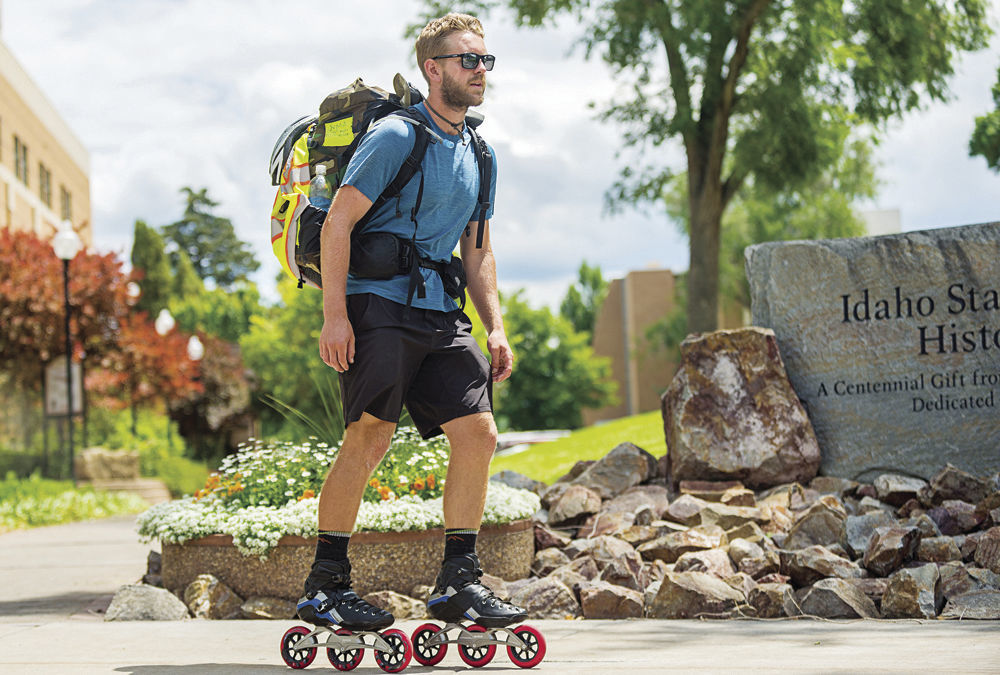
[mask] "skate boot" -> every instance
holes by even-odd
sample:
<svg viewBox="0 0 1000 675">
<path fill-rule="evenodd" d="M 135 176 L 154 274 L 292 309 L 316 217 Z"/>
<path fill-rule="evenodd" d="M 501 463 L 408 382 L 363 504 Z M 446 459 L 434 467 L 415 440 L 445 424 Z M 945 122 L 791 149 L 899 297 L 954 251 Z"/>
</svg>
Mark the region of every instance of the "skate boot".
<svg viewBox="0 0 1000 675">
<path fill-rule="evenodd" d="M 488 588 L 479 582 L 483 574 L 478 557 L 474 553 L 445 559 L 434 589 L 427 603 L 429 611 L 434 618 L 447 623 L 457 623 L 463 620 L 469 620 L 485 628 L 501 628 L 523 621 L 527 615 L 525 610 L 499 598 Z"/>
<path fill-rule="evenodd" d="M 365 601 L 352 590 L 350 578 L 351 567 L 348 561 L 341 562 L 321 560 L 315 562 L 305 582 L 304 596 L 298 601 L 297 612 L 300 619 L 314 625 L 321 626 L 338 625 L 343 628 L 355 631 L 378 631 L 391 625 L 395 619 L 390 613 Z"/>
</svg>

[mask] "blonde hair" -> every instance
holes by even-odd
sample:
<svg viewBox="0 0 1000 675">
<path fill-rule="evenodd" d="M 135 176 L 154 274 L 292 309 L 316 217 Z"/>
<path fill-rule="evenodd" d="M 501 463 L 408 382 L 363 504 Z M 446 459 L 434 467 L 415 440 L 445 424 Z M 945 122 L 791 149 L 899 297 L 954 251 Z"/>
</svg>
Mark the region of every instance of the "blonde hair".
<svg viewBox="0 0 1000 675">
<path fill-rule="evenodd" d="M 471 32 L 484 39 L 485 34 L 481 23 L 478 18 L 467 14 L 450 13 L 444 16 L 430 21 L 422 30 L 415 43 L 416 56 L 420 70 L 425 79 L 429 81 L 424 65 L 426 60 L 443 53 L 448 37 L 457 32 Z"/>
</svg>

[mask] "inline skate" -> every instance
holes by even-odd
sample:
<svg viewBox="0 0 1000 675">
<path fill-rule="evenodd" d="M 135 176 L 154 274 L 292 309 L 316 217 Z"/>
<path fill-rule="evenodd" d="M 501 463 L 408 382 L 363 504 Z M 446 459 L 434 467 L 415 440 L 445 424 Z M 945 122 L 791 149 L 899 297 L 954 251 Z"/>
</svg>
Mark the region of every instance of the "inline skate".
<svg viewBox="0 0 1000 675">
<path fill-rule="evenodd" d="M 397 629 L 384 630 L 393 623 L 394 617 L 389 613 L 364 601 L 350 587 L 350 562 L 316 561 L 306 581 L 304 595 L 298 602 L 297 611 L 299 618 L 315 626 L 311 629 L 303 626 L 296 626 L 286 631 L 281 640 L 281 655 L 287 666 L 296 669 L 306 668 L 314 661 L 318 649 L 325 648 L 330 662 L 337 670 L 346 671 L 356 668 L 362 660 L 364 649 L 372 649 L 377 664 L 383 671 L 393 673 L 402 671 L 408 664 L 412 656 L 412 645 L 404 632 Z"/>
<path fill-rule="evenodd" d="M 421 624 L 413 633 L 411 639 L 415 658 L 420 664 L 429 666 L 439 663 L 445 656 L 448 644 L 458 644 L 461 659 L 470 667 L 483 667 L 495 657 L 497 646 L 506 646 L 509 657 L 514 664 L 523 668 L 533 667 L 542 661 L 546 649 L 544 637 L 537 629 L 527 625 L 511 626 L 524 620 L 528 615 L 523 609 L 500 599 L 488 588 L 479 582 L 483 574 L 478 558 L 474 553 L 445 559 L 428 604 L 428 609 L 434 618 L 445 623 L 444 628 L 432 623 Z M 453 637 L 448 634 L 457 631 Z"/>
</svg>

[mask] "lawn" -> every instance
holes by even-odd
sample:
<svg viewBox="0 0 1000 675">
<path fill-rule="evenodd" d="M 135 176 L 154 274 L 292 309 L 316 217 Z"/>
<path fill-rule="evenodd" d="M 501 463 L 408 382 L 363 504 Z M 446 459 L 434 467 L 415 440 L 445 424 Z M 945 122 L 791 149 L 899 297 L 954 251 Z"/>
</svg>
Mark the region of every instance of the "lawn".
<svg viewBox="0 0 1000 675">
<path fill-rule="evenodd" d="M 491 474 L 504 470 L 512 470 L 534 479 L 550 484 L 568 472 L 577 461 L 600 459 L 621 442 L 631 442 L 658 458 L 666 453 L 662 417 L 659 410 L 580 429 L 561 439 L 533 445 L 526 450 L 512 455 L 502 455 L 495 457 L 491 465 Z"/>
</svg>

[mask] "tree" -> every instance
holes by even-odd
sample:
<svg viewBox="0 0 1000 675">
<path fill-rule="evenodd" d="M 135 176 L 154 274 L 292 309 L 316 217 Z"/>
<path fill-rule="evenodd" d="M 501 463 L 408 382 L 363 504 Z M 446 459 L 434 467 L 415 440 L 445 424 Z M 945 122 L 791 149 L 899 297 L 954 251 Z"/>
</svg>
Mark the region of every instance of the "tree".
<svg viewBox="0 0 1000 675">
<path fill-rule="evenodd" d="M 8 372 L 19 385 L 35 391 L 40 385 L 42 368 L 54 357 L 65 353 L 63 267 L 49 243 L 28 232 L 18 232 L 0 228 L 0 327 L 0 369 Z M 77 360 L 86 352 L 89 363 L 99 363 L 103 357 L 117 348 L 118 328 L 129 311 L 130 301 L 126 286 L 131 278 L 124 272 L 121 261 L 112 254 L 101 255 L 82 251 L 69 263 L 72 349 Z"/>
<path fill-rule="evenodd" d="M 255 374 L 259 394 L 265 393 L 274 399 L 295 408 L 311 419 L 317 422 L 329 414 L 319 390 L 333 388 L 339 393 L 337 374 L 319 359 L 318 341 L 322 320 L 322 294 L 311 289 L 298 289 L 294 280 L 282 274 L 277 286 L 282 301 L 269 311 L 256 314 L 250 319 L 250 328 L 239 340 L 245 361 Z M 285 432 L 302 434 L 299 429 L 292 430 L 273 409 L 261 405 L 258 409 L 267 424 L 275 429 L 285 427 Z"/>
<path fill-rule="evenodd" d="M 985 158 L 989 167 L 996 172 L 1000 172 L 1000 69 L 998 69 L 997 81 L 992 88 L 992 96 L 997 109 L 985 115 L 976 118 L 974 131 L 970 141 L 970 156 L 978 155 Z"/>
<path fill-rule="evenodd" d="M 222 456 L 235 450 L 238 442 L 245 439 L 245 433 L 251 423 L 249 413 L 254 376 L 246 369 L 239 346 L 210 335 L 201 335 L 204 346 L 204 356 L 198 363 L 200 388 L 191 392 L 185 397 L 172 398 L 167 402 L 169 417 L 177 422 L 179 431 L 186 441 L 194 456 L 211 464 L 216 463 Z"/>
<path fill-rule="evenodd" d="M 186 252 L 181 250 L 176 250 L 170 256 L 173 263 L 173 278 L 171 288 L 171 296 L 178 299 L 200 295 L 205 292 L 205 285 L 199 276 Z"/>
<path fill-rule="evenodd" d="M 722 296 L 734 300 L 749 312 L 750 306 L 749 286 L 745 272 L 745 251 L 748 246 L 766 241 L 850 237 L 864 234 L 864 227 L 854 209 L 859 201 L 874 197 L 878 185 L 871 143 L 864 139 L 845 140 L 841 156 L 813 181 L 794 190 L 775 191 L 767 186 L 749 183 L 734 200 L 724 219 L 720 264 L 720 285 Z M 676 309 L 647 330 L 647 338 L 673 352 L 689 333 L 686 314 Z M 686 231 L 688 220 L 684 176 L 675 180 L 666 202 L 668 214 Z M 682 307 L 687 296 L 687 277 L 677 278 L 675 301 L 677 307 Z"/>
<path fill-rule="evenodd" d="M 843 124 L 882 123 L 920 106 L 926 100 L 945 100 L 956 53 L 987 45 L 986 0 L 777 0 L 477 0 L 467 5 L 483 12 L 502 4 L 512 10 L 519 25 L 540 27 L 570 14 L 583 25 L 586 56 L 599 54 L 624 86 L 602 115 L 622 125 L 625 145 L 645 150 L 646 163 L 625 167 L 610 194 L 612 202 L 662 202 L 674 169 L 660 160 L 657 150 L 668 140 L 679 139 L 685 150 L 690 247 L 687 311 L 690 330 L 703 332 L 717 327 L 722 215 L 748 180 L 775 190 L 807 183 L 835 157 L 836 138 Z M 430 13 L 441 13 L 449 3 L 425 0 Z"/>
<path fill-rule="evenodd" d="M 180 191 L 185 194 L 186 206 L 182 219 L 163 227 L 163 236 L 177 245 L 179 252 L 186 253 L 200 279 L 212 279 L 218 287 L 229 288 L 237 281 L 245 279 L 260 266 L 248 245 L 237 238 L 232 224 L 229 219 L 213 215 L 210 210 L 219 205 L 208 197 L 206 187 L 196 192 L 191 187 L 184 187 Z M 180 257 L 176 252 L 171 258 L 176 270 Z"/>
<path fill-rule="evenodd" d="M 141 220 L 135 220 L 134 237 L 131 255 L 132 267 L 139 281 L 142 292 L 135 308 L 154 316 L 167 305 L 171 291 L 172 275 L 170 264 L 165 252 L 165 242 L 158 232 Z"/>
<path fill-rule="evenodd" d="M 576 428 L 582 425 L 582 408 L 599 408 L 614 402 L 615 385 L 610 379 L 610 365 L 608 359 L 595 356 L 586 333 L 576 332 L 566 319 L 553 315 L 549 308 L 533 309 L 518 294 L 503 298 L 504 321 L 515 355 L 515 369 L 511 378 L 497 387 L 495 393 L 497 418 L 501 428 L 526 429 Z"/>
<path fill-rule="evenodd" d="M 560 306 L 560 314 L 567 319 L 577 332 L 585 333 L 588 337 L 592 338 L 598 311 L 607 293 L 608 283 L 602 276 L 600 266 L 596 265 L 592 267 L 584 260 L 579 267 L 577 282 L 570 286 Z"/>
<path fill-rule="evenodd" d="M 176 329 L 164 336 L 159 335 L 146 313 L 138 312 L 123 317 L 119 327 L 118 350 L 109 355 L 104 364 L 108 375 L 95 381 L 96 395 L 106 395 L 117 390 L 126 396 L 132 411 L 132 429 L 135 436 L 137 408 L 155 403 L 163 402 L 168 405 L 172 402 L 184 400 L 202 391 L 199 364 L 188 357 L 187 348 L 190 335 Z"/>
<path fill-rule="evenodd" d="M 198 292 L 176 296 L 169 302 L 169 308 L 179 327 L 185 331 L 211 334 L 234 344 L 249 330 L 251 317 L 261 312 L 260 295 L 256 285 L 242 281 L 229 290 L 217 288 L 209 290 L 203 288 Z"/>
</svg>

